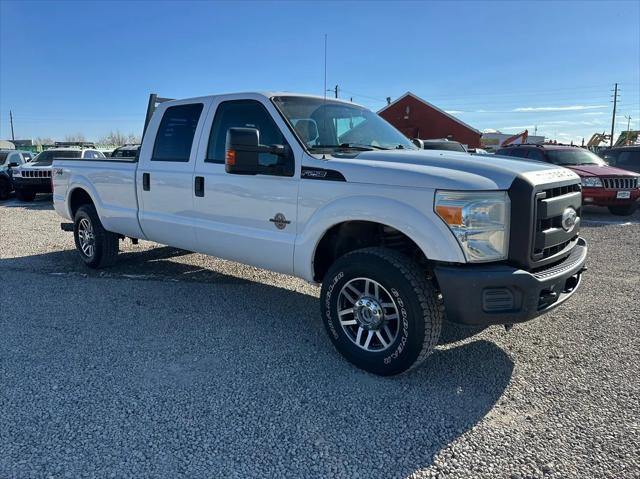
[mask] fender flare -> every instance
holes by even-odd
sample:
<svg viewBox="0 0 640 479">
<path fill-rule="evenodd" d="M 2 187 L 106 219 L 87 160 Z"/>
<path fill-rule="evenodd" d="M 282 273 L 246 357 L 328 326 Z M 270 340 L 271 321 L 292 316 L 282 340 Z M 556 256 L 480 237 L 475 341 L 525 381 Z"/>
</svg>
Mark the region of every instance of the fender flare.
<svg viewBox="0 0 640 479">
<path fill-rule="evenodd" d="M 429 260 L 464 263 L 465 259 L 462 250 L 451 232 L 445 224 L 434 216 L 430 216 L 408 204 L 393 199 L 364 195 L 360 196 L 341 197 L 325 205 L 313 213 L 297 236 L 294 253 L 294 271 L 296 275 L 313 282 L 313 261 L 318 245 L 328 230 L 338 224 L 349 221 L 361 221 L 374 222 L 395 228 L 415 242 Z"/>
<path fill-rule="evenodd" d="M 98 217 L 102 220 L 100 212 L 102 210 L 101 205 L 100 198 L 94 186 L 85 178 L 81 176 L 72 176 L 69 181 L 69 186 L 66 193 L 65 203 L 68 215 L 73 221 L 73 217 L 71 213 L 71 203 L 70 201 L 71 197 L 76 190 L 81 189 L 87 193 L 95 206 Z"/>
</svg>

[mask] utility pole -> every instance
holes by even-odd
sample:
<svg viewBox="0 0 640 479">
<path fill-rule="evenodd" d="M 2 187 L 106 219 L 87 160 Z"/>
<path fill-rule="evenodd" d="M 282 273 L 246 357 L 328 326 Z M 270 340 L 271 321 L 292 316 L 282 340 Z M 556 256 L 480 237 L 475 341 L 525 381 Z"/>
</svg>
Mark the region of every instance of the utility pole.
<svg viewBox="0 0 640 479">
<path fill-rule="evenodd" d="M 625 144 L 628 145 L 630 141 L 630 125 L 631 117 L 630 115 L 628 116 L 625 115 L 625 119 L 627 119 L 628 123 L 627 128 L 627 132 Z"/>
<path fill-rule="evenodd" d="M 613 102 L 613 106 L 612 123 L 611 130 L 610 147 L 613 147 L 614 136 L 615 120 L 616 111 L 618 96 L 618 83 L 615 83 L 614 89 Z"/>
<path fill-rule="evenodd" d="M 14 128 L 13 121 L 12 111 L 10 109 L 10 122 L 11 128 L 12 140 L 15 140 L 14 132 Z"/>
</svg>

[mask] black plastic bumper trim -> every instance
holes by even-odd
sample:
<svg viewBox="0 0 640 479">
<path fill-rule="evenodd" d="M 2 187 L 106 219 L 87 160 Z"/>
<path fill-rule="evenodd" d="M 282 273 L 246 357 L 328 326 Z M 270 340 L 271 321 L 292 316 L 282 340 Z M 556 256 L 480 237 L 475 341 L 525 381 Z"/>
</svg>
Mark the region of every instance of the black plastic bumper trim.
<svg viewBox="0 0 640 479">
<path fill-rule="evenodd" d="M 570 255 L 561 262 L 545 270 L 539 270 L 533 273 L 504 264 L 496 265 L 462 265 L 458 266 L 440 265 L 433 269 L 443 297 L 447 320 L 460 324 L 483 326 L 525 322 L 543 314 L 560 305 L 575 293 L 579 287 L 582 273 L 586 268 L 587 242 L 580 237 Z M 486 291 L 496 290 L 508 290 L 513 298 L 512 308 L 502 311 L 496 311 L 486 306 Z"/>
</svg>

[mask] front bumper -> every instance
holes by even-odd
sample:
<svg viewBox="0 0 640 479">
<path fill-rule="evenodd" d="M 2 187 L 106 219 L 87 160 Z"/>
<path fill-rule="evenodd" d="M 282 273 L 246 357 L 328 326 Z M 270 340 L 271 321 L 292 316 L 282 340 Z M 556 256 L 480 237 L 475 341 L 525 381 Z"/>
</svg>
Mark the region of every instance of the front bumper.
<svg viewBox="0 0 640 479">
<path fill-rule="evenodd" d="M 13 179 L 14 189 L 19 190 L 28 191 L 36 193 L 52 193 L 51 178 L 31 178 L 15 177 L 14 175 Z"/>
<path fill-rule="evenodd" d="M 582 193 L 583 203 L 584 205 L 605 206 L 624 206 L 632 204 L 640 199 L 640 189 L 624 190 L 620 190 L 601 188 L 583 187 Z M 617 198 L 618 191 L 622 191 L 629 192 L 629 198 L 623 199 Z"/>
<path fill-rule="evenodd" d="M 570 255 L 559 263 L 539 271 L 529 272 L 506 265 L 490 265 L 436 266 L 434 272 L 443 296 L 447 320 L 465 325 L 484 326 L 525 322 L 547 312 L 563 303 L 578 289 L 585 266 L 587 247 L 585 239 L 579 238 Z"/>
</svg>

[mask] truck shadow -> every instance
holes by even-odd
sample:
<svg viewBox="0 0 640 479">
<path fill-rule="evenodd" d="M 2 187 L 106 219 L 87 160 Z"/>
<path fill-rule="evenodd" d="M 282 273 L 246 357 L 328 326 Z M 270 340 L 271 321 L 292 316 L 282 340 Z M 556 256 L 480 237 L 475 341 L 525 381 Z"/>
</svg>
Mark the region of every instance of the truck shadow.
<svg viewBox="0 0 640 479">
<path fill-rule="evenodd" d="M 38 194 L 34 200 L 30 202 L 20 201 L 13 194 L 8 200 L 0 201 L 0 207 L 15 208 L 21 208 L 29 210 L 53 210 L 52 195 L 48 194 Z"/>
<path fill-rule="evenodd" d="M 31 297 L 27 307 L 37 309 L 39 301 L 51 315 L 50 297 L 67 304 L 81 297 L 97 313 L 86 317 L 71 314 L 55 316 L 56 328 L 47 329 L 47 338 L 28 334 L 32 341 L 61 345 L 45 348 L 30 344 L 30 361 L 49 364 L 21 380 L 20 387 L 34 388 L 52 381 L 62 386 L 38 398 L 55 417 L 55 403 L 74 403 L 79 397 L 90 414 L 84 420 L 105 426 L 99 443 L 92 439 L 75 447 L 83 455 L 85 446 L 99 473 L 103 468 L 101 450 L 126 456 L 133 450 L 149 459 L 160 476 L 174 476 L 189 469 L 187 464 L 165 462 L 167 458 L 186 448 L 205 461 L 220 478 L 244 469 L 249 463 L 257 476 L 270 477 L 285 473 L 292 477 L 359 475 L 363 477 L 406 476 L 431 465 L 436 454 L 480 422 L 501 397 L 510 382 L 514 366 L 508 354 L 493 343 L 482 339 L 437 349 L 422 366 L 408 374 L 390 378 L 376 377 L 350 366 L 333 348 L 318 317 L 318 297 L 174 261 L 188 252 L 166 247 L 124 254 L 114 268 L 94 273 L 81 266 L 74 250 L 0 261 L 0 270 L 20 270 L 69 274 L 70 277 L 45 279 L 37 297 Z M 65 437 L 64 424 L 71 421 L 60 412 L 61 417 L 47 418 L 48 438 Z M 20 324 L 20 338 L 29 327 L 43 328 L 36 313 L 27 311 Z M 173 282 L 123 280 L 132 272 L 159 277 Z M 70 348 L 83 358 L 70 362 L 66 352 Z M 27 420 L 31 428 L 45 427 L 35 418 Z M 112 428 L 127 423 L 126 435 Z M 76 435 L 84 435 L 81 422 Z M 89 281 L 78 273 L 99 279 Z M 151 422 L 155 433 L 148 435 Z"/>
</svg>

